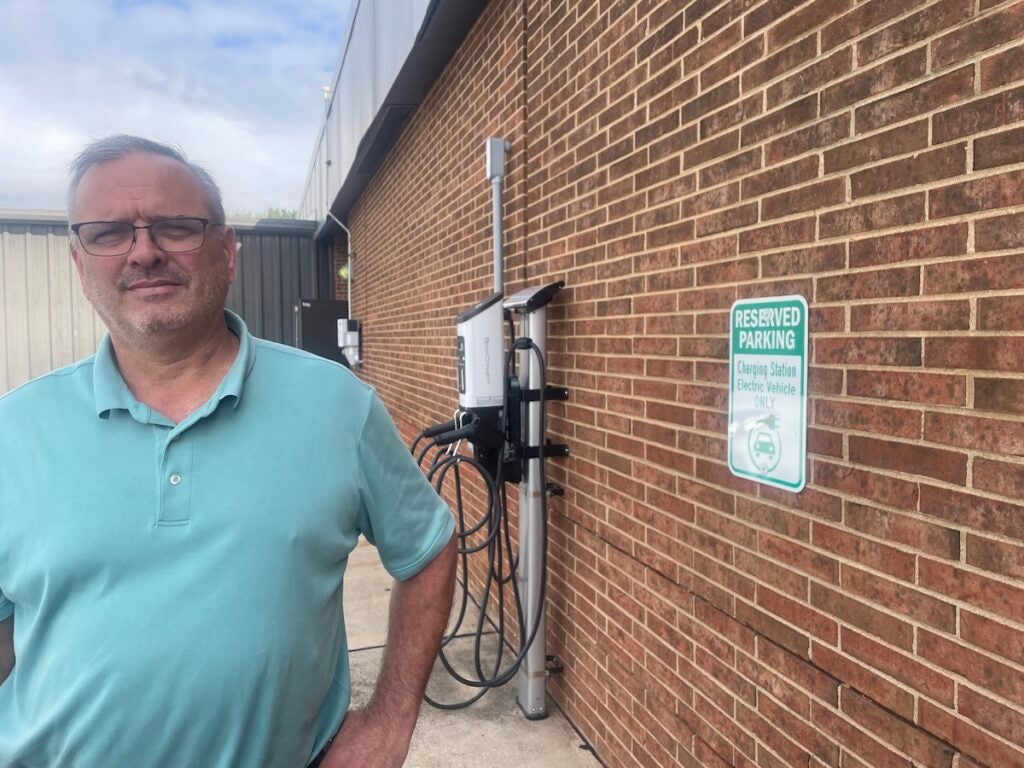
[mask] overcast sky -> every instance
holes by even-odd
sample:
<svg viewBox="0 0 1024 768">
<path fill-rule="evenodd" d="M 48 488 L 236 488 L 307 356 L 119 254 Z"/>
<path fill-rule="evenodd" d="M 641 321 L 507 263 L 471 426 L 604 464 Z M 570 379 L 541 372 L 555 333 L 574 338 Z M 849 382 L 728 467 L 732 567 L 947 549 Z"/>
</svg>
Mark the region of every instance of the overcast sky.
<svg viewBox="0 0 1024 768">
<path fill-rule="evenodd" d="M 321 86 L 329 84 L 336 67 L 349 0 L 0 0 L 0 208 L 63 209 L 67 164 L 89 139 L 116 133 L 132 133 L 178 145 L 213 173 L 223 189 L 226 210 L 262 213 L 270 206 L 297 210 L 324 107 Z"/>
</svg>

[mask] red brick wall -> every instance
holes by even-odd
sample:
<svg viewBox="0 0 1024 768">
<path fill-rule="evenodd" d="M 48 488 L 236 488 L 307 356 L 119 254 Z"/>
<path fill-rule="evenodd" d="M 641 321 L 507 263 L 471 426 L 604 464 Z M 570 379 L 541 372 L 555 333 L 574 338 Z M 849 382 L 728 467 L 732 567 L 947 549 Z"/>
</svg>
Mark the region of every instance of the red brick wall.
<svg viewBox="0 0 1024 768">
<path fill-rule="evenodd" d="M 507 288 L 562 278 L 568 286 L 551 310 L 550 378 L 572 390 L 569 403 L 551 405 L 552 438 L 570 443 L 571 458 L 551 463 L 551 476 L 567 489 L 552 505 L 548 644 L 567 666 L 549 689 L 609 766 L 991 766 L 1024 766 L 1024 243 L 1024 3 L 987 0 L 696 0 L 689 2 L 493 0 L 350 216 L 358 263 L 353 314 L 364 322 L 365 371 L 408 434 L 454 410 L 453 316 L 491 291 L 489 188 L 483 174 L 483 140 L 497 134 L 513 142 L 506 189 Z M 735 299 L 801 293 L 812 307 L 807 489 L 796 495 L 733 477 L 725 466 L 729 307 Z"/>
</svg>

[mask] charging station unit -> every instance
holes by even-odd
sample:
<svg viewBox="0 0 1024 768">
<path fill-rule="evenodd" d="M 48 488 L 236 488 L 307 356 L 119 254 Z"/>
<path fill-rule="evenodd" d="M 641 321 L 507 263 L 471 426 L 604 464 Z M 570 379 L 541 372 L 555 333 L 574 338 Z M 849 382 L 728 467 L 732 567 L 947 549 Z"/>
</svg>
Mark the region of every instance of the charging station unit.
<svg viewBox="0 0 1024 768">
<path fill-rule="evenodd" d="M 425 697 L 435 707 L 454 710 L 474 703 L 491 689 L 518 679 L 517 703 L 529 720 L 547 717 L 546 678 L 562 668 L 545 650 L 545 613 L 548 499 L 562 490 L 547 482 L 545 464 L 549 457 L 568 455 L 568 446 L 551 444 L 546 437 L 546 402 L 568 399 L 568 389 L 547 386 L 546 339 L 547 305 L 565 284 L 560 281 L 522 290 L 504 298 L 501 216 L 501 197 L 505 160 L 511 145 L 499 138 L 490 138 L 485 144 L 485 170 L 493 193 L 494 292 L 456 317 L 456 372 L 459 408 L 452 420 L 425 428 L 412 443 L 412 452 L 440 494 L 446 479 L 453 478 L 462 589 L 458 616 L 451 631 L 443 639 L 439 658 L 454 680 L 476 691 L 465 701 L 447 704 Z M 447 657 L 446 646 L 460 634 L 470 595 L 469 555 L 486 554 L 487 565 L 478 605 L 480 612 L 474 633 L 474 675 L 458 672 Z M 487 495 L 479 520 L 469 523 L 463 501 L 461 471 L 474 471 L 482 481 Z M 518 542 L 511 541 L 506 484 L 518 484 Z M 518 638 L 514 645 L 506 636 L 506 586 L 511 588 Z M 484 635 L 497 635 L 493 670 L 486 670 L 481 654 Z M 508 645 L 515 657 L 502 665 Z M 464 442 L 472 446 L 472 456 L 459 449 Z M 487 610 L 493 606 L 493 620 Z"/>
</svg>

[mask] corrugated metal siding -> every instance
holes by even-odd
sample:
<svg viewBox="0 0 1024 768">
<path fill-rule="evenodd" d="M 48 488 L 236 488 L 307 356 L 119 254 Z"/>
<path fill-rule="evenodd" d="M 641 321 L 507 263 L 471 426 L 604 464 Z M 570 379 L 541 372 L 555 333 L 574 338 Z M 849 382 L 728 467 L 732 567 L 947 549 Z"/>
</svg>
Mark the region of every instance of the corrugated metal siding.
<svg viewBox="0 0 1024 768">
<path fill-rule="evenodd" d="M 58 215 L 25 213 L 16 218 L 0 216 L 0 395 L 37 376 L 92 354 L 107 330 L 85 297 L 68 250 L 66 222 Z M 296 338 L 296 318 L 294 309 L 302 298 L 319 298 L 316 253 L 312 240 L 313 221 L 234 223 L 241 244 L 236 281 L 229 292 L 227 306 L 243 317 L 254 335 L 294 346 Z"/>
<path fill-rule="evenodd" d="M 302 237 L 289 234 L 262 235 L 254 231 L 238 233 L 241 248 L 238 258 L 238 273 L 228 295 L 227 306 L 245 319 L 252 333 L 262 338 L 295 346 L 296 341 L 296 318 L 294 309 L 302 298 L 320 298 L 317 289 L 316 255 L 310 232 Z"/>
<path fill-rule="evenodd" d="M 103 324 L 83 295 L 67 246 L 66 223 L 40 223 L 35 224 L 3 224 L 0 233 L 0 335 L 0 392 L 5 392 L 35 377 L 91 354 L 106 331 Z"/>
</svg>

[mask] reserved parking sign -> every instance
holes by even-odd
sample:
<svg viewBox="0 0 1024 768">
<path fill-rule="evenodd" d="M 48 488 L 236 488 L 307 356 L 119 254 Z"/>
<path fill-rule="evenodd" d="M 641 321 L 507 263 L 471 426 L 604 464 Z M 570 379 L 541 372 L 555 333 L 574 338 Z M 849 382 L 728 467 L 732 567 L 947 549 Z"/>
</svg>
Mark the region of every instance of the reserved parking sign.
<svg viewBox="0 0 1024 768">
<path fill-rule="evenodd" d="M 802 491 L 806 480 L 807 325 L 808 306 L 802 295 L 736 301 L 730 310 L 730 374 L 728 436 L 728 463 L 733 474 L 794 492 Z"/>
</svg>

